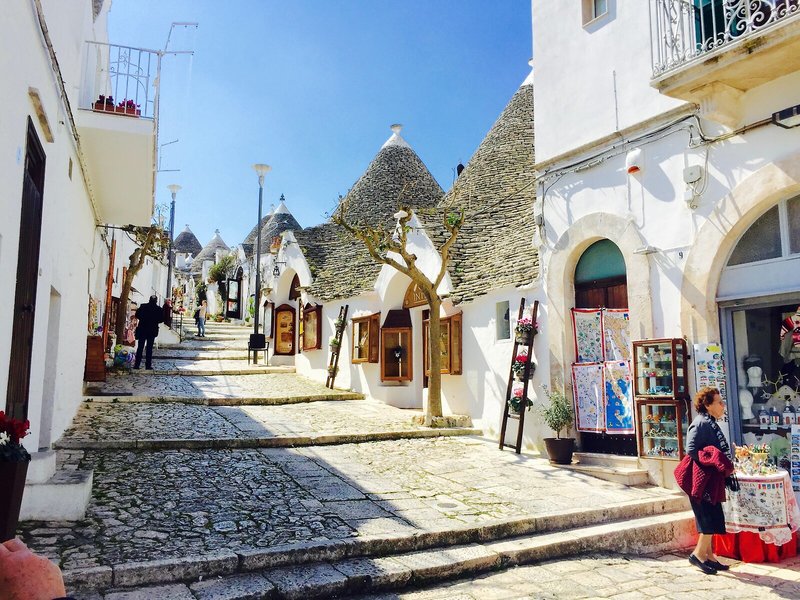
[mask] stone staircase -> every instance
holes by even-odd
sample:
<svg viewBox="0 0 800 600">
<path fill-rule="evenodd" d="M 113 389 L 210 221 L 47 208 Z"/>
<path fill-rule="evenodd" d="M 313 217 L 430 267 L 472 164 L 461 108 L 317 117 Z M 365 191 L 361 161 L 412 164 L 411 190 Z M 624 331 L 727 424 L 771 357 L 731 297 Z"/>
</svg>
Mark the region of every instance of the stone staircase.
<svg viewBox="0 0 800 600">
<path fill-rule="evenodd" d="M 107 600 L 135 589 L 139 598 L 224 598 L 228 600 L 330 598 L 403 589 L 557 558 L 604 551 L 647 553 L 687 547 L 694 539 L 693 517 L 685 498 L 675 496 L 667 499 L 632 502 L 609 509 L 555 512 L 545 517 L 527 518 L 406 535 L 386 536 L 368 536 L 345 542 L 316 542 L 258 550 L 217 553 L 210 555 L 136 563 L 114 567 L 69 572 L 65 574 L 68 587 L 77 590 L 105 591 Z"/>
<path fill-rule="evenodd" d="M 648 470 L 640 467 L 638 457 L 618 456 L 580 452 L 576 452 L 573 456 L 573 464 L 563 466 L 568 469 L 594 476 L 607 481 L 611 481 L 630 486 L 647 485 L 649 481 Z"/>
</svg>

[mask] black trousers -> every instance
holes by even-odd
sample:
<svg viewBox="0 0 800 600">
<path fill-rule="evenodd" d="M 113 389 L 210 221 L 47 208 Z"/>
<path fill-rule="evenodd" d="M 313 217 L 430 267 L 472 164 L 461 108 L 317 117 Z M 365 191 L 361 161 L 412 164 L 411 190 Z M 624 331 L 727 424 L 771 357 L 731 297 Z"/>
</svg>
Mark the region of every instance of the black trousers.
<svg viewBox="0 0 800 600">
<path fill-rule="evenodd" d="M 142 355 L 146 346 L 145 357 L 145 364 L 148 369 L 152 367 L 152 354 L 155 336 L 151 337 L 139 337 L 135 361 L 135 368 L 139 368 L 141 364 Z"/>
</svg>

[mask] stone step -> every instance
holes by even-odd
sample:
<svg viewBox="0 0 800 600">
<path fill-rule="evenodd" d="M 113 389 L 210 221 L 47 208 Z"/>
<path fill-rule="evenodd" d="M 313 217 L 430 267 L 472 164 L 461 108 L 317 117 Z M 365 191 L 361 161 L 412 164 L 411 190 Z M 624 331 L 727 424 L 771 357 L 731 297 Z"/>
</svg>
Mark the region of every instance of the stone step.
<svg viewBox="0 0 800 600">
<path fill-rule="evenodd" d="M 85 515 L 91 496 L 93 477 L 93 471 L 75 470 L 57 470 L 50 478 L 43 482 L 26 483 L 20 513 L 20 521 L 32 520 L 41 521 L 55 520 L 60 521 L 70 521 L 82 519 Z"/>
<path fill-rule="evenodd" d="M 259 375 L 275 373 L 295 373 L 296 369 L 292 366 L 284 366 L 250 365 L 245 364 L 240 368 L 227 368 L 211 369 L 189 368 L 167 369 L 160 368 L 156 365 L 152 370 L 143 369 L 131 369 L 131 375 L 136 376 L 154 376 L 169 375 L 192 376 L 222 376 L 245 375 Z"/>
<path fill-rule="evenodd" d="M 573 455 L 573 461 L 585 466 L 588 465 L 632 469 L 636 469 L 640 468 L 639 459 L 635 456 L 623 456 L 599 453 L 575 452 Z"/>
<path fill-rule="evenodd" d="M 256 436 L 243 438 L 202 438 L 94 440 L 90 439 L 61 439 L 53 445 L 55 449 L 106 450 L 177 450 L 277 448 L 349 444 L 393 440 L 476 435 L 481 435 L 483 431 L 470 428 L 453 428 L 451 429 L 432 429 L 385 431 L 358 433 L 295 435 Z"/>
<path fill-rule="evenodd" d="M 323 394 L 308 394 L 300 396 L 252 397 L 245 396 L 237 397 L 208 397 L 162 396 L 127 395 L 122 394 L 116 395 L 112 393 L 101 395 L 84 395 L 84 401 L 95 402 L 106 402 L 163 403 L 175 403 L 214 406 L 274 405 L 313 402 L 327 400 L 341 401 L 352 400 L 362 400 L 366 397 L 362 393 L 343 391 L 338 391 L 337 393 Z"/>
<path fill-rule="evenodd" d="M 564 468 L 596 477 L 605 480 L 623 484 L 629 486 L 647 485 L 649 482 L 649 474 L 646 469 L 634 468 L 610 467 L 590 464 L 586 465 L 580 464 L 562 465 L 558 465 Z"/>
<path fill-rule="evenodd" d="M 226 598 L 230 600 L 252 598 L 296 599 L 336 597 L 353 594 L 398 589 L 535 562 L 596 551 L 649 552 L 689 546 L 693 542 L 694 520 L 684 498 L 675 497 L 653 501 L 639 501 L 601 509 L 557 513 L 545 516 L 405 535 L 366 536 L 356 539 L 310 543 L 266 549 L 223 551 L 207 555 L 73 570 L 63 573 L 69 592 L 89 590 L 106 593 L 105 600 L 157 598 Z"/>
<path fill-rule="evenodd" d="M 238 350 L 230 351 L 220 350 L 206 351 L 184 350 L 178 351 L 174 349 L 173 350 L 154 351 L 153 355 L 153 359 L 197 361 L 214 360 L 232 360 L 243 361 L 247 360 L 247 355 L 246 350 Z"/>
</svg>

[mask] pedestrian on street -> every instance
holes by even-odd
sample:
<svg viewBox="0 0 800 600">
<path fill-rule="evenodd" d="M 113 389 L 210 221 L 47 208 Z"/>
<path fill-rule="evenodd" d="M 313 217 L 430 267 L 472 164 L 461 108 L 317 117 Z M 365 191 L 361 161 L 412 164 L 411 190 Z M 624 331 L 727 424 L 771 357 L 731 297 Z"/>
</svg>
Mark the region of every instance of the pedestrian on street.
<svg viewBox="0 0 800 600">
<path fill-rule="evenodd" d="M 688 561 L 706 574 L 715 574 L 721 570 L 729 570 L 728 566 L 721 563 L 713 550 L 713 534 L 726 534 L 725 520 L 722 505 L 726 498 L 726 480 L 734 471 L 729 445 L 717 422 L 725 413 L 725 404 L 717 388 L 706 386 L 698 391 L 694 399 L 694 406 L 698 414 L 687 430 L 686 455 L 675 471 L 676 482 L 689 495 L 699 535 L 697 544 Z"/>
<path fill-rule="evenodd" d="M 166 326 L 172 328 L 172 316 L 173 312 L 172 303 L 170 299 L 166 299 L 163 308 L 163 321 Z"/>
<path fill-rule="evenodd" d="M 149 300 L 148 304 L 143 305 L 137 309 L 136 314 L 139 323 L 136 329 L 136 337 L 138 344 L 134 368 L 139 370 L 141 363 L 143 351 L 145 351 L 145 365 L 147 370 L 152 370 L 152 352 L 154 341 L 158 334 L 159 324 L 164 320 L 162 307 L 157 304 L 157 296 L 152 295 Z"/>
<path fill-rule="evenodd" d="M 207 301 L 203 300 L 198 310 L 197 318 L 198 332 L 198 337 L 205 337 L 205 324 L 207 313 Z"/>
</svg>

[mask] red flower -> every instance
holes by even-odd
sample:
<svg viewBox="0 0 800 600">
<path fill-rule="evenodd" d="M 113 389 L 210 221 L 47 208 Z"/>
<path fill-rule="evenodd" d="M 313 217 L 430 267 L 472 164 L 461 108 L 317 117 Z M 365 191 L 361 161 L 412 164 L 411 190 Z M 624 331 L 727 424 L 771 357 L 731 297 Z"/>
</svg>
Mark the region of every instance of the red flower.
<svg viewBox="0 0 800 600">
<path fill-rule="evenodd" d="M 28 420 L 23 421 L 7 417 L 3 411 L 0 411 L 0 431 L 7 433 L 11 439 L 12 444 L 19 444 L 19 441 L 29 433 L 30 423 Z"/>
</svg>

